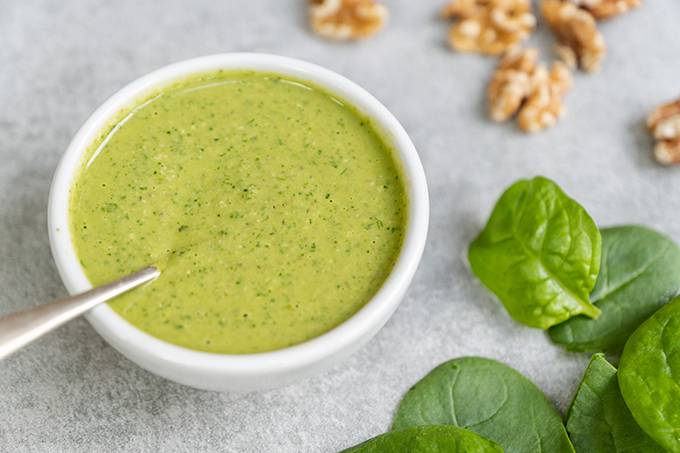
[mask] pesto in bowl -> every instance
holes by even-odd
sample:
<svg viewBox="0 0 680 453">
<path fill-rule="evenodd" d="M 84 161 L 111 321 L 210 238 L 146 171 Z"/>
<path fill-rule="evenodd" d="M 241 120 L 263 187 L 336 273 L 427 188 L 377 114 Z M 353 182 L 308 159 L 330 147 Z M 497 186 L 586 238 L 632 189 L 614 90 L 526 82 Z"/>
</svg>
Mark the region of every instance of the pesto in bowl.
<svg viewBox="0 0 680 453">
<path fill-rule="evenodd" d="M 389 275 L 400 252 L 405 233 L 408 205 L 400 169 L 389 146 L 370 121 L 349 104 L 311 83 L 287 76 L 257 71 L 216 71 L 187 77 L 155 92 L 121 114 L 108 130 L 86 152 L 71 192 L 69 213 L 71 236 L 80 263 L 89 280 L 96 285 L 155 262 L 164 271 L 157 281 L 113 301 L 110 307 L 136 327 L 162 340 L 196 350 L 225 354 L 244 354 L 277 350 L 317 337 L 348 319 L 372 298 Z"/>
</svg>

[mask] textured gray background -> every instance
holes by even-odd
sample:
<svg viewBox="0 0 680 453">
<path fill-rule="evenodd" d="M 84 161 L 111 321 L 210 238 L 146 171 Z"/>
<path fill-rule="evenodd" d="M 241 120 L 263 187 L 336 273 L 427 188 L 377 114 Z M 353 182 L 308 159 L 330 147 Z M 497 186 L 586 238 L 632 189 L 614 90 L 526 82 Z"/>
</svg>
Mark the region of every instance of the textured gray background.
<svg viewBox="0 0 680 453">
<path fill-rule="evenodd" d="M 542 332 L 516 325 L 471 277 L 462 259 L 466 245 L 477 232 L 502 189 L 517 178 L 543 174 L 556 179 L 566 191 L 582 202 L 601 225 L 643 222 L 680 239 L 680 172 L 655 165 L 643 120 L 652 105 L 680 94 L 680 1 L 648 0 L 642 9 L 601 26 L 610 50 L 600 75 L 578 75 L 567 100 L 568 114 L 555 129 L 533 136 L 521 135 L 513 124 L 495 126 L 484 118 L 483 90 L 495 61 L 484 57 L 452 53 L 445 45 L 446 25 L 436 17 L 443 0 L 386 1 L 393 16 L 389 28 L 373 39 L 353 45 L 332 44 L 316 38 L 307 29 L 303 0 L 240 1 L 0 1 L 0 313 L 47 301 L 65 293 L 49 252 L 46 228 L 46 203 L 51 176 L 59 158 L 78 127 L 97 106 L 126 83 L 162 65 L 205 54 L 235 51 L 269 52 L 305 59 L 331 68 L 366 87 L 399 118 L 417 146 L 429 180 L 432 211 L 428 245 L 414 283 L 398 312 L 370 344 L 329 373 L 280 390 L 240 395 L 209 393 L 177 385 L 143 371 L 113 350 L 81 319 L 0 364 L 0 451 L 149 451 L 322 452 L 336 450 L 387 430 L 395 405 L 405 390 L 438 363 L 457 356 L 476 354 L 501 359 L 531 377 L 561 410 L 566 408 L 588 358 L 552 347 Z M 541 27 L 533 40 L 547 52 L 553 38 Z"/>
</svg>

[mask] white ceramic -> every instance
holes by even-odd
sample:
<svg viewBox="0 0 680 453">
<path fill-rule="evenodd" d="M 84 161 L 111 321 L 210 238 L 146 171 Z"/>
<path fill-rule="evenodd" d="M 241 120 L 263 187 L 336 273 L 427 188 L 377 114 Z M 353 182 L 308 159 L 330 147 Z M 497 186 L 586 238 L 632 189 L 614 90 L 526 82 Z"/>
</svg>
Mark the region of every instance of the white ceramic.
<svg viewBox="0 0 680 453">
<path fill-rule="evenodd" d="M 171 344 L 151 336 L 136 328 L 104 304 L 92 309 L 86 316 L 97 332 L 116 349 L 143 368 L 171 380 L 197 388 L 222 391 L 254 390 L 287 384 L 330 367 L 356 350 L 374 336 L 395 311 L 412 279 L 422 255 L 427 233 L 429 214 L 429 200 L 423 168 L 413 144 L 400 124 L 384 106 L 365 90 L 342 76 L 314 64 L 283 57 L 263 54 L 236 53 L 202 57 L 163 67 L 131 83 L 115 94 L 93 113 L 76 134 L 58 165 L 51 187 L 48 208 L 49 235 L 52 252 L 60 275 L 68 291 L 74 293 L 90 289 L 91 285 L 80 266 L 70 237 L 68 201 L 71 187 L 85 151 L 117 113 L 134 105 L 134 101 L 154 90 L 188 74 L 221 69 L 245 69 L 271 71 L 310 81 L 347 100 L 374 121 L 394 147 L 403 167 L 409 202 L 408 226 L 404 244 L 393 271 L 375 296 L 350 319 L 325 334 L 298 345 L 271 352 L 242 355 L 215 354 L 192 350 Z"/>
</svg>

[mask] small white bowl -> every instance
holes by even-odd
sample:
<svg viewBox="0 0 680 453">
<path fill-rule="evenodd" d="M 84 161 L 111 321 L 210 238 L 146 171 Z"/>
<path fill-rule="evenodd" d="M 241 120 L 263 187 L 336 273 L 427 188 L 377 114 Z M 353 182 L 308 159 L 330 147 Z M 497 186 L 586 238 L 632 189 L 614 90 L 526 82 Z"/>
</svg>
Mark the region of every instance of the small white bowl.
<svg viewBox="0 0 680 453">
<path fill-rule="evenodd" d="M 348 320 L 325 334 L 300 344 L 271 352 L 239 355 L 219 354 L 196 351 L 168 343 L 139 330 L 103 303 L 85 315 L 97 332 L 116 349 L 143 368 L 171 380 L 200 389 L 227 391 L 251 390 L 281 386 L 330 367 L 356 350 L 374 336 L 395 311 L 412 279 L 422 255 L 427 234 L 429 215 L 429 200 L 423 168 L 413 144 L 400 124 L 390 112 L 368 92 L 342 76 L 316 65 L 293 59 L 265 54 L 236 53 L 202 57 L 163 67 L 129 84 L 111 97 L 89 117 L 73 139 L 58 165 L 51 187 L 48 206 L 48 223 L 51 248 L 60 275 L 68 291 L 73 294 L 92 288 L 81 267 L 70 236 L 69 219 L 69 198 L 74 179 L 81 166 L 84 153 L 115 115 L 148 93 L 186 75 L 221 69 L 240 69 L 270 71 L 310 81 L 348 101 L 371 119 L 391 143 L 403 168 L 409 204 L 407 230 L 403 246 L 393 270 L 381 288 L 367 304 Z"/>
</svg>

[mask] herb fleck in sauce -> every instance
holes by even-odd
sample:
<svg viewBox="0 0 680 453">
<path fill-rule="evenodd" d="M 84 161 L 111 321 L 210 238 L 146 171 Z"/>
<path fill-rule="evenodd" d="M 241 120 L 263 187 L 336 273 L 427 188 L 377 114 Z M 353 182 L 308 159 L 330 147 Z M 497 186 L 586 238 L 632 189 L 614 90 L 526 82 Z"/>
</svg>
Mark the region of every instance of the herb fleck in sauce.
<svg viewBox="0 0 680 453">
<path fill-rule="evenodd" d="M 273 350 L 306 341 L 327 331 L 349 318 L 373 296 L 387 277 L 401 248 L 406 222 L 407 200 L 391 151 L 366 119 L 352 108 L 310 84 L 266 73 L 219 72 L 193 77 L 173 85 L 126 114 L 111 131 L 94 144 L 72 190 L 70 214 L 72 235 L 83 269 L 95 285 L 155 262 L 164 270 L 159 280 L 110 302 L 113 309 L 134 325 L 160 339 L 193 349 L 222 353 L 250 353 Z"/>
</svg>

